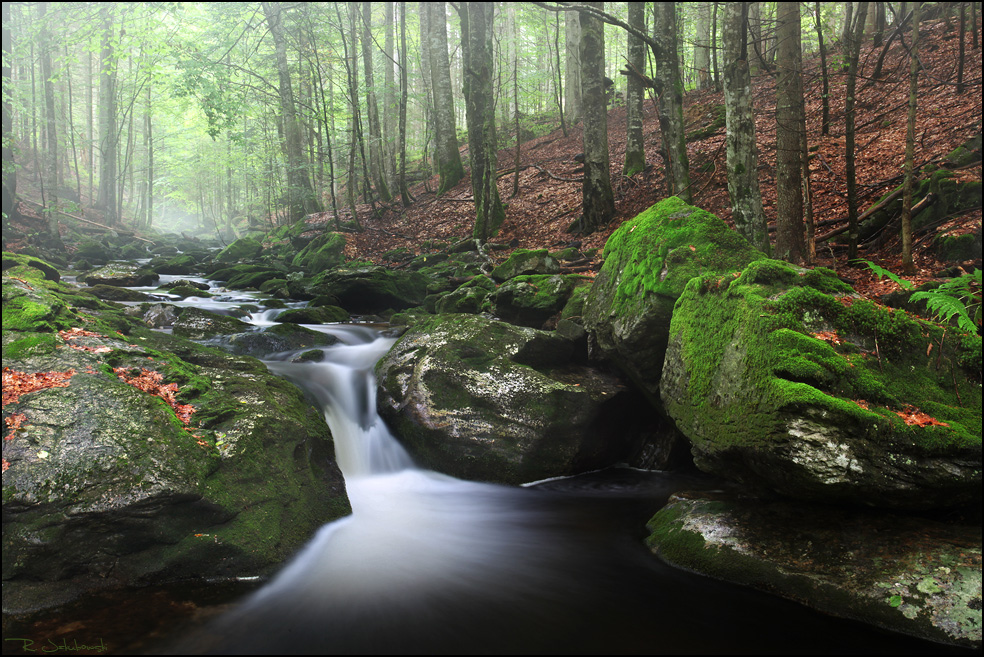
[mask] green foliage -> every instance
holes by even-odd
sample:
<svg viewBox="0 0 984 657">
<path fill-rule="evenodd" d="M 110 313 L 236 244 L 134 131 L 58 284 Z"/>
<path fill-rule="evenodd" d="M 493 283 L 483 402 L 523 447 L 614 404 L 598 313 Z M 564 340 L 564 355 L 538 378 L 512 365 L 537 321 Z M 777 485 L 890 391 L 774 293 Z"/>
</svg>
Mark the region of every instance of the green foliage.
<svg viewBox="0 0 984 657">
<path fill-rule="evenodd" d="M 949 323 L 955 319 L 959 329 L 970 332 L 979 332 L 982 323 L 981 304 L 982 271 L 976 268 L 972 273 L 965 274 L 944 283 L 934 290 L 922 290 L 914 292 L 910 298 L 910 302 L 925 301 L 935 320 L 944 324 Z M 892 272 L 869 261 L 862 261 L 880 278 L 887 277 L 905 290 L 913 290 L 913 284 L 899 277 Z"/>
</svg>

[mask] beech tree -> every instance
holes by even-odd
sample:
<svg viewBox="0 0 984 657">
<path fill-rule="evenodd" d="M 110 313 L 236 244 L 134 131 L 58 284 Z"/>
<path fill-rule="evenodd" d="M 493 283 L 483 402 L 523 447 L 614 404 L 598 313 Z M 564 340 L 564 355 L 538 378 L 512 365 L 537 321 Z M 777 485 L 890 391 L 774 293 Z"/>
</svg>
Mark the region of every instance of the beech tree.
<svg viewBox="0 0 984 657">
<path fill-rule="evenodd" d="M 805 111 L 803 100 L 800 12 L 799 5 L 796 1 L 778 4 L 777 38 L 778 42 L 776 122 L 777 151 L 776 174 L 777 208 L 776 257 L 795 263 L 802 263 L 805 253 L 803 212 L 803 154 L 802 141 L 805 137 Z"/>
<path fill-rule="evenodd" d="M 371 44 L 372 40 L 371 29 L 372 22 L 371 15 L 371 3 L 365 0 L 362 4 L 362 19 L 363 35 L 361 40 L 366 90 L 366 99 L 369 128 L 369 167 L 374 187 L 380 199 L 384 202 L 388 202 L 391 198 L 384 171 L 382 141 L 382 133 L 374 82 L 374 70 Z"/>
<path fill-rule="evenodd" d="M 582 100 L 580 50 L 580 24 L 578 12 L 565 12 L 565 35 L 566 43 L 565 54 L 565 109 L 567 121 L 572 125 L 580 121 Z"/>
<path fill-rule="evenodd" d="M 481 242 L 496 234 L 505 218 L 505 214 L 496 182 L 497 148 L 493 86 L 493 52 L 491 31 L 494 7 L 492 2 L 463 2 L 460 9 L 464 63 L 464 88 L 472 188 L 476 215 L 473 237 Z"/>
<path fill-rule="evenodd" d="M 902 247 L 902 266 L 905 274 L 916 274 L 916 269 L 912 255 L 912 213 L 914 174 L 914 152 L 919 64 L 918 55 L 920 12 L 920 3 L 914 3 L 912 19 L 912 33 L 910 49 L 909 98 L 907 120 L 907 129 L 905 149 L 903 195 L 901 225 Z"/>
<path fill-rule="evenodd" d="M 639 76 L 646 69 L 646 45 L 641 39 L 630 35 L 628 39 L 628 63 L 630 70 L 627 77 L 626 108 L 626 121 L 627 139 L 623 175 L 631 176 L 645 169 L 646 164 L 643 137 L 644 82 Z M 628 2 L 629 23 L 642 32 L 646 32 L 645 3 L 637 2 Z"/>
<path fill-rule="evenodd" d="M 605 86 L 605 48 L 603 24 L 600 20 L 587 13 L 579 12 L 580 33 L 579 56 L 581 67 L 582 108 L 584 125 L 582 133 L 584 160 L 584 178 L 582 188 L 582 214 L 580 224 L 581 233 L 590 233 L 607 224 L 615 214 L 614 194 L 611 187 L 607 119 L 607 98 Z M 603 9 L 603 2 L 589 2 L 585 6 Z"/>
<path fill-rule="evenodd" d="M 448 51 L 446 8 L 444 2 L 423 3 L 422 10 L 428 13 L 428 24 L 429 30 L 427 41 L 423 44 L 424 56 L 429 62 L 431 85 L 433 90 L 435 110 L 434 123 L 435 128 L 437 165 L 440 178 L 438 194 L 442 194 L 456 185 L 465 175 L 460 155 L 455 118 Z"/>
<path fill-rule="evenodd" d="M 724 70 L 723 76 L 726 117 L 726 160 L 728 187 L 733 219 L 736 229 L 757 248 L 768 254 L 770 250 L 767 222 L 763 210 L 758 178 L 758 162 L 747 48 L 747 3 L 732 2 L 726 4 L 723 30 Z"/>
<path fill-rule="evenodd" d="M 659 101 L 660 114 L 659 121 L 665 157 L 667 184 L 669 193 L 677 196 L 689 203 L 691 199 L 689 169 L 683 115 L 683 86 L 681 80 L 677 41 L 676 2 L 656 2 L 654 13 L 653 50 L 655 62 L 654 78 Z"/>
</svg>

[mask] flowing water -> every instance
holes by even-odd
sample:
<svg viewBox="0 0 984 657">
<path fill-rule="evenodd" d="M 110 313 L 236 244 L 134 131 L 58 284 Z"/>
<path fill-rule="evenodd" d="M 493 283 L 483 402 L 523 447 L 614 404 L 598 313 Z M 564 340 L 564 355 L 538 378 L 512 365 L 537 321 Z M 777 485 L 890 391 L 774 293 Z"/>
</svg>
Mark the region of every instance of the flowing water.
<svg viewBox="0 0 984 657">
<path fill-rule="evenodd" d="M 374 330 L 356 325 L 317 327 L 340 338 L 319 363 L 292 363 L 293 352 L 267 360 L 268 368 L 298 384 L 325 411 L 353 514 L 322 527 L 308 545 L 272 580 L 227 614 L 176 649 L 225 654 L 350 653 L 414 654 L 511 653 L 599 654 L 604 653 L 921 653 L 942 648 L 825 616 L 776 598 L 671 568 L 658 561 L 643 545 L 644 523 L 674 490 L 719 485 L 701 477 L 619 469 L 519 488 L 464 481 L 418 468 L 376 413 L 373 366 L 395 341 Z"/>
</svg>

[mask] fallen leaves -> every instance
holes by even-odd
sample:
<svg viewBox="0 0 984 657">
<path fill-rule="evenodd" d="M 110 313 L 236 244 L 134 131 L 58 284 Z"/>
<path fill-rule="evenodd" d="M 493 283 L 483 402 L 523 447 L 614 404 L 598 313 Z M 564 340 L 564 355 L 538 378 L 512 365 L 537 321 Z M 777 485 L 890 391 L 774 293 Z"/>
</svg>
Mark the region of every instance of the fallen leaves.
<svg viewBox="0 0 984 657">
<path fill-rule="evenodd" d="M 140 373 L 135 375 L 130 373 L 136 369 L 123 367 L 113 368 L 114 374 L 124 382 L 141 390 L 164 400 L 174 411 L 179 420 L 184 424 L 188 424 L 195 410 L 191 405 L 179 403 L 176 398 L 178 387 L 175 383 L 163 384 L 163 374 L 155 370 L 144 368 L 140 368 Z"/>
<path fill-rule="evenodd" d="M 72 349 L 94 353 L 108 353 L 112 351 L 112 348 L 104 345 L 93 347 L 74 343 L 73 341 L 82 337 L 93 337 L 102 338 L 107 337 L 97 333 L 76 327 L 65 331 L 59 331 L 58 334 L 66 343 Z"/>
<path fill-rule="evenodd" d="M 8 367 L 4 367 L 2 373 L 2 406 L 6 406 L 11 403 L 16 403 L 22 395 L 44 389 L 58 387 L 67 387 L 71 378 L 75 373 L 74 368 L 64 372 L 55 371 L 32 373 L 28 373 L 12 370 Z"/>
<path fill-rule="evenodd" d="M 813 337 L 830 343 L 840 345 L 843 341 L 839 336 L 836 331 L 820 331 L 822 332 L 812 333 Z"/>
<path fill-rule="evenodd" d="M 900 411 L 894 411 L 905 423 L 906 425 L 923 427 L 930 426 L 949 426 L 948 424 L 937 420 L 925 413 L 914 407 L 907 405 L 905 409 Z"/>
</svg>

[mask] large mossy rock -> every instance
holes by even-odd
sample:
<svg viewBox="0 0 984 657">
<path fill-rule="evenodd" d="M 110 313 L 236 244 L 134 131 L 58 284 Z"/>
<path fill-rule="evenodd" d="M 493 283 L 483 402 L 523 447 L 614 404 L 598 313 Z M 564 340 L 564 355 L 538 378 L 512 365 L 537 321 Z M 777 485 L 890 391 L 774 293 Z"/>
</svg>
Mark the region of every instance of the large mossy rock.
<svg viewBox="0 0 984 657">
<path fill-rule="evenodd" d="M 3 445 L 3 582 L 5 610 L 14 612 L 56 606 L 86 590 L 161 581 L 263 574 L 272 570 L 307 541 L 318 526 L 347 512 L 343 481 L 334 461 L 330 434 L 322 416 L 295 387 L 268 372 L 258 360 L 234 356 L 149 329 L 114 306 L 44 279 L 38 270 L 22 265 L 3 273 L 4 440 Z"/>
<path fill-rule="evenodd" d="M 591 289 L 583 309 L 584 326 L 593 336 L 601 356 L 613 360 L 643 389 L 651 401 L 658 402 L 658 387 L 674 304 L 691 278 L 700 274 L 738 271 L 750 262 L 765 257 L 714 215 L 685 203 L 677 197 L 671 197 L 654 205 L 633 219 L 622 224 L 607 241 L 604 252 L 605 262 Z"/>
<path fill-rule="evenodd" d="M 625 458 L 630 449 L 627 427 L 639 413 L 648 413 L 642 399 L 622 385 L 617 377 L 593 369 L 569 364 L 574 344 L 552 333 L 516 326 L 473 314 L 440 315 L 417 324 L 400 339 L 376 368 L 380 387 L 378 408 L 421 465 L 457 477 L 513 484 L 600 468 Z"/>
<path fill-rule="evenodd" d="M 925 639 L 980 650 L 982 637 L 980 524 L 945 524 L 916 516 L 903 516 L 837 507 L 775 501 L 765 502 L 719 494 L 689 493 L 671 497 L 669 503 L 650 520 L 648 546 L 665 561 L 681 568 L 777 594 L 832 615 L 844 617 Z"/>
<path fill-rule="evenodd" d="M 120 262 L 114 262 L 77 277 L 77 280 L 91 286 L 101 285 L 107 285 L 123 287 L 151 286 L 159 280 L 159 275 L 153 271 L 132 263 Z"/>
<path fill-rule="evenodd" d="M 294 267 L 302 269 L 309 275 L 314 275 L 340 265 L 344 260 L 344 249 L 346 242 L 344 235 L 334 232 L 327 232 L 313 239 L 298 252 L 291 262 Z"/>
<path fill-rule="evenodd" d="M 502 282 L 521 275 L 550 275 L 559 273 L 560 269 L 559 263 L 544 249 L 536 250 L 516 249 L 504 262 L 493 269 L 490 276 L 497 281 Z"/>
<path fill-rule="evenodd" d="M 396 271 L 374 266 L 340 267 L 316 276 L 308 291 L 314 295 L 325 295 L 335 299 L 335 304 L 354 314 L 365 314 L 378 313 L 388 310 L 401 310 L 421 305 L 427 294 L 428 277 L 418 272 L 412 271 Z"/>
<path fill-rule="evenodd" d="M 247 236 L 238 239 L 234 241 L 216 255 L 216 260 L 223 263 L 231 263 L 251 260 L 259 256 L 264 246 L 256 239 Z"/>
<path fill-rule="evenodd" d="M 570 275 L 522 275 L 511 278 L 498 287 L 492 297 L 494 312 L 497 316 L 511 323 L 534 328 L 544 328 L 544 324 L 564 309 L 576 288 L 591 285 L 591 279 L 575 274 Z"/>
<path fill-rule="evenodd" d="M 913 509 L 952 506 L 981 497 L 981 337 L 949 330 L 859 298 L 829 270 L 801 270 L 780 261 L 764 260 L 752 263 L 739 275 L 708 275 L 691 280 L 675 307 L 660 389 L 665 410 L 692 443 L 696 464 L 703 470 L 750 484 L 763 484 L 779 492 L 799 498 Z"/>
<path fill-rule="evenodd" d="M 173 334 L 193 340 L 201 340 L 221 335 L 231 335 L 244 332 L 252 329 L 251 325 L 239 319 L 195 307 L 189 306 L 181 310 L 179 315 L 172 325 Z"/>
</svg>

